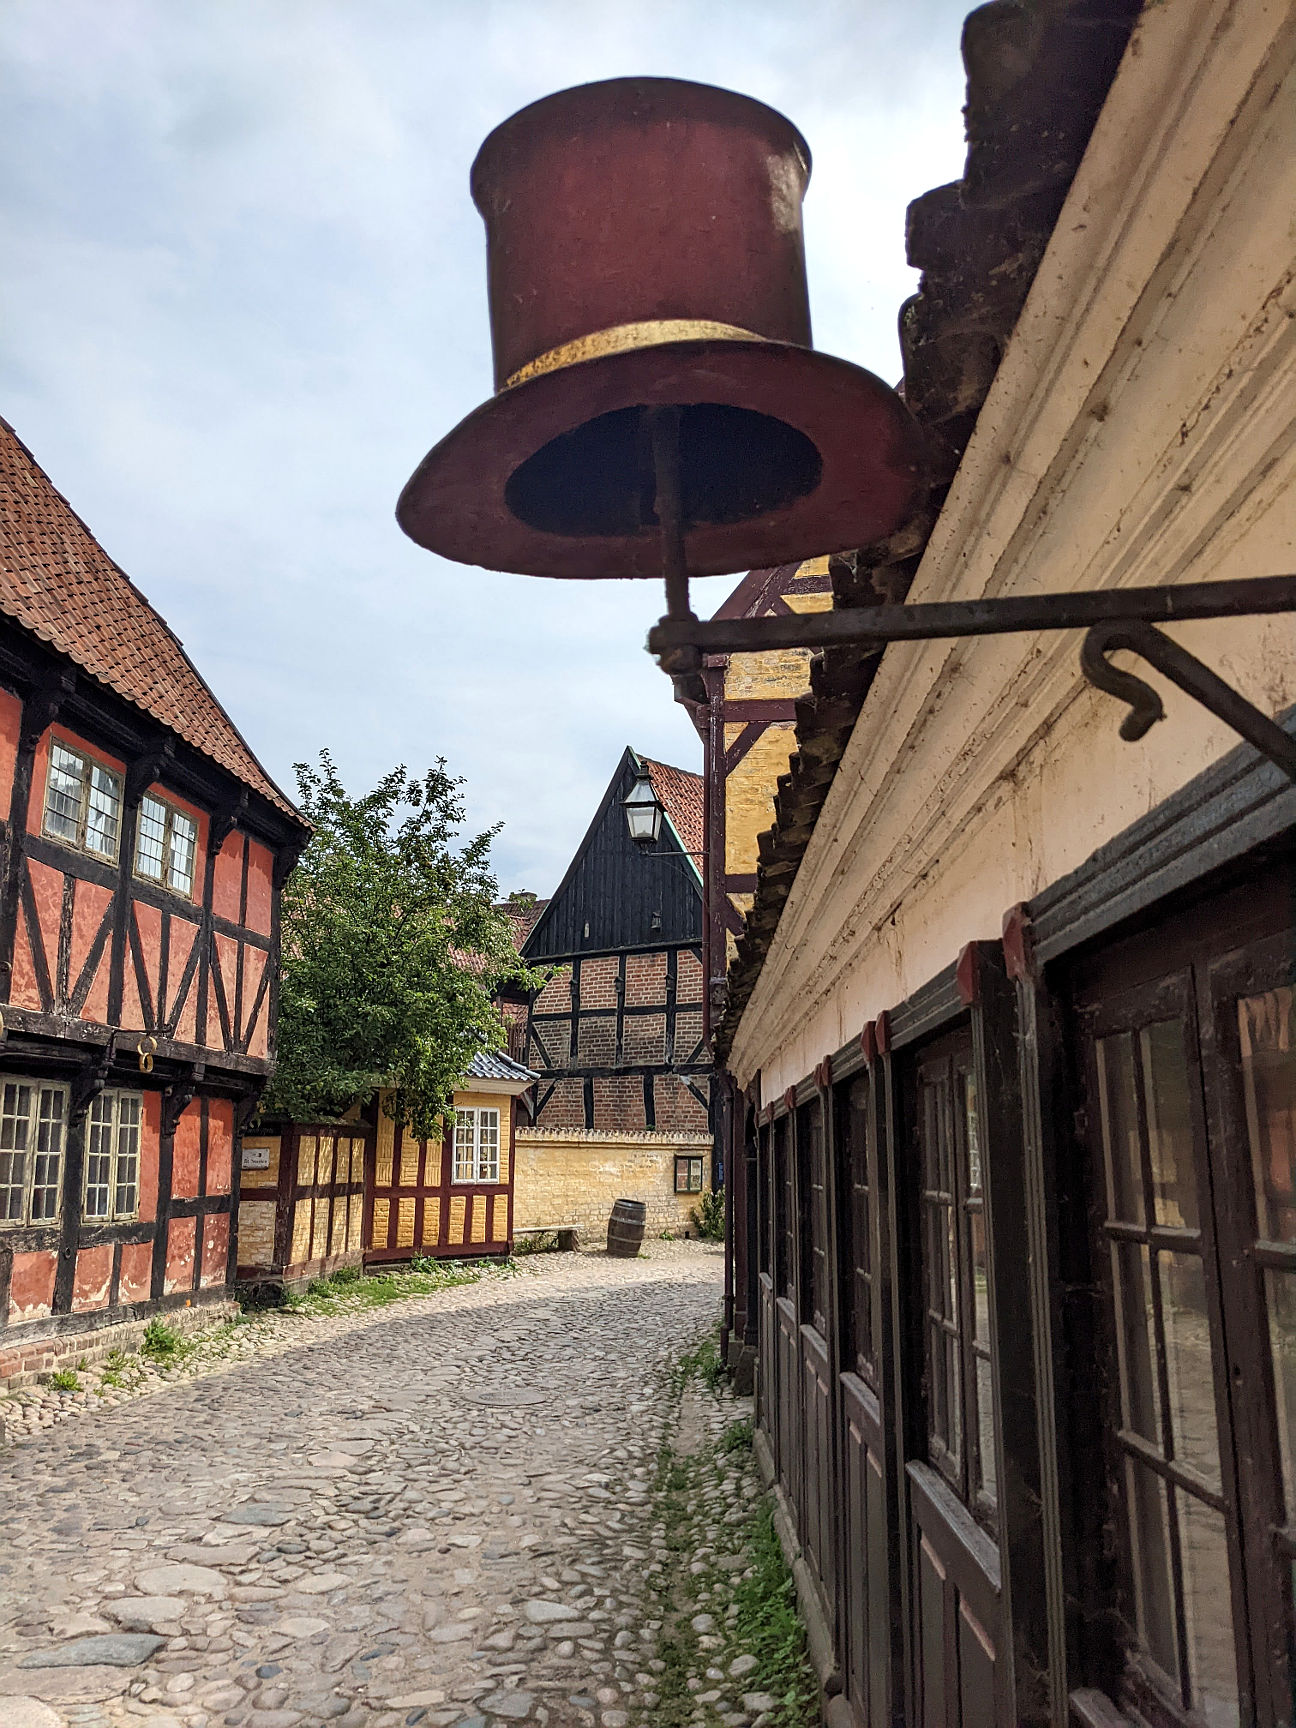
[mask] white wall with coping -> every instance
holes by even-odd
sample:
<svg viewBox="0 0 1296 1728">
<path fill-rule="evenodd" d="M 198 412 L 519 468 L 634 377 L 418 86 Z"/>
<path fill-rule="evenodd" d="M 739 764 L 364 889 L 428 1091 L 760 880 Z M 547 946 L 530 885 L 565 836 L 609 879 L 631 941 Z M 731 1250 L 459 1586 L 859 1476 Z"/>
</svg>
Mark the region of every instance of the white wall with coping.
<svg viewBox="0 0 1296 1728">
<path fill-rule="evenodd" d="M 1289 8 L 1259 0 L 1179 0 L 1147 10 L 1137 27 L 914 583 L 911 601 L 1176 583 L 1296 572 L 1296 22 Z M 767 1102 L 954 960 L 966 941 L 998 937 L 1004 911 L 1065 874 L 1237 743 L 1235 734 L 1139 661 L 1134 668 L 1161 692 L 1168 717 L 1136 745 L 1117 736 L 1125 706 L 1087 686 L 1079 673 L 1079 631 L 889 646 L 828 797 L 734 1044 L 730 1065 L 742 1085 L 760 1068 Z M 1277 617 L 1181 624 L 1168 631 L 1270 714 L 1296 700 L 1296 623 Z"/>
</svg>

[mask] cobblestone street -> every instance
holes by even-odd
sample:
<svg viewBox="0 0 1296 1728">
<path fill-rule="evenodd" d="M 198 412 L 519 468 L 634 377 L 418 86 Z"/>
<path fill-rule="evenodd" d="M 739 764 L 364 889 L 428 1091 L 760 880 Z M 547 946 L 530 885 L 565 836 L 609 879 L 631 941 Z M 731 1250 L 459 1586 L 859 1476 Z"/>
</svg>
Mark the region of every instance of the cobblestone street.
<svg viewBox="0 0 1296 1728">
<path fill-rule="evenodd" d="M 97 1409 L 0 1451 L 6 1502 L 0 1577 L 0 1728 L 93 1728 L 132 1723 L 154 1728 L 384 1728 L 525 1722 L 622 1728 L 653 1681 L 655 1631 L 645 1597 L 651 1479 L 665 1419 L 654 1377 L 718 1318 L 722 1253 L 710 1244 L 653 1242 L 637 1261 L 574 1253 L 531 1258 L 518 1272 L 358 1315 L 304 1321 L 295 1343 L 114 1407 Z"/>
</svg>

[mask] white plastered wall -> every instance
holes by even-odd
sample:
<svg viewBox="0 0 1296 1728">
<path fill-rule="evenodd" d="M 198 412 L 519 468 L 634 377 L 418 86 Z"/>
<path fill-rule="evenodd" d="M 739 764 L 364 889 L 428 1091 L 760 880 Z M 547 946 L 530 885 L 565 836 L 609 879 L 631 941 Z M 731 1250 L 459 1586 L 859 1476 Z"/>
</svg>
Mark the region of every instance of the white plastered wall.
<svg viewBox="0 0 1296 1728">
<path fill-rule="evenodd" d="M 910 595 L 914 602 L 1296 573 L 1296 18 L 1289 7 L 1256 0 L 1170 0 L 1145 12 L 1116 79 Z M 1004 911 L 1063 875 L 1238 742 L 1226 727 L 1139 662 L 1164 699 L 1168 718 L 1133 746 L 1117 736 L 1124 706 L 1086 686 L 1078 670 L 1078 631 L 889 647 L 836 777 L 733 1046 L 731 1065 L 741 1085 L 759 1068 L 768 1101 L 954 960 L 964 942 L 999 936 Z M 1269 713 L 1296 701 L 1296 624 L 1282 616 L 1173 626 L 1170 632 Z"/>
</svg>

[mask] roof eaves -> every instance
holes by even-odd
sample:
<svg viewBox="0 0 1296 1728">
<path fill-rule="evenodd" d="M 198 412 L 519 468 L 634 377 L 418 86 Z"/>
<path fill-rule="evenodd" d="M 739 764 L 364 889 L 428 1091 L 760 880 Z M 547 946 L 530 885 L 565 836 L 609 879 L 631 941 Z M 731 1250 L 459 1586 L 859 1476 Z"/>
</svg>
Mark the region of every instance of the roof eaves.
<svg viewBox="0 0 1296 1728">
<path fill-rule="evenodd" d="M 918 292 L 900 310 L 904 398 L 927 434 L 934 465 L 928 500 L 911 522 L 886 541 L 829 561 L 835 607 L 904 600 L 1032 282 L 1139 13 L 1143 0 L 1110 0 L 1097 12 L 1090 0 L 1042 0 L 1028 8 L 1014 0 L 992 0 L 967 16 L 961 42 L 967 77 L 967 156 L 963 180 L 929 192 L 909 205 L 906 233 L 908 261 L 923 272 Z M 761 970 L 810 838 L 882 656 L 839 647 L 814 656 L 809 696 L 796 704 L 796 750 L 778 784 L 773 827 L 759 836 L 756 890 L 727 980 L 726 1007 L 714 1035 L 715 1061 L 723 1065 Z"/>
</svg>

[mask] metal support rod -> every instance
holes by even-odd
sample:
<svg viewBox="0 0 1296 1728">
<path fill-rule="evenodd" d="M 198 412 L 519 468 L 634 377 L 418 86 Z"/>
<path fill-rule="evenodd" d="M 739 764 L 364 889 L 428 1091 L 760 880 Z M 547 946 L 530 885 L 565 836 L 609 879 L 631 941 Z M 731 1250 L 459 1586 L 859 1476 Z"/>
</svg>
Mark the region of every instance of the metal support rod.
<svg viewBox="0 0 1296 1728">
<path fill-rule="evenodd" d="M 655 512 L 659 528 L 662 566 L 666 592 L 667 619 L 695 622 L 690 603 L 683 523 L 679 444 L 680 410 L 677 406 L 647 409 L 652 449 L 655 483 Z"/>
<path fill-rule="evenodd" d="M 1112 666 L 1105 657 L 1113 651 L 1126 650 L 1139 655 L 1225 723 L 1296 781 L 1296 740 L 1185 649 L 1148 624 L 1116 622 L 1095 626 L 1085 635 L 1080 665 L 1088 682 L 1129 704 L 1130 711 L 1120 725 L 1120 736 L 1127 741 L 1138 741 L 1165 714 L 1158 692 L 1132 672 Z"/>
<path fill-rule="evenodd" d="M 703 653 L 736 653 L 797 648 L 814 650 L 847 644 L 873 651 L 894 640 L 922 640 L 1081 627 L 1117 622 L 1169 623 L 1175 621 L 1296 611 L 1296 576 L 1288 575 L 1150 588 L 1099 590 L 912 605 L 887 605 L 775 617 L 702 621 L 668 615 L 649 631 L 648 651 L 661 657 L 687 647 Z"/>
</svg>

